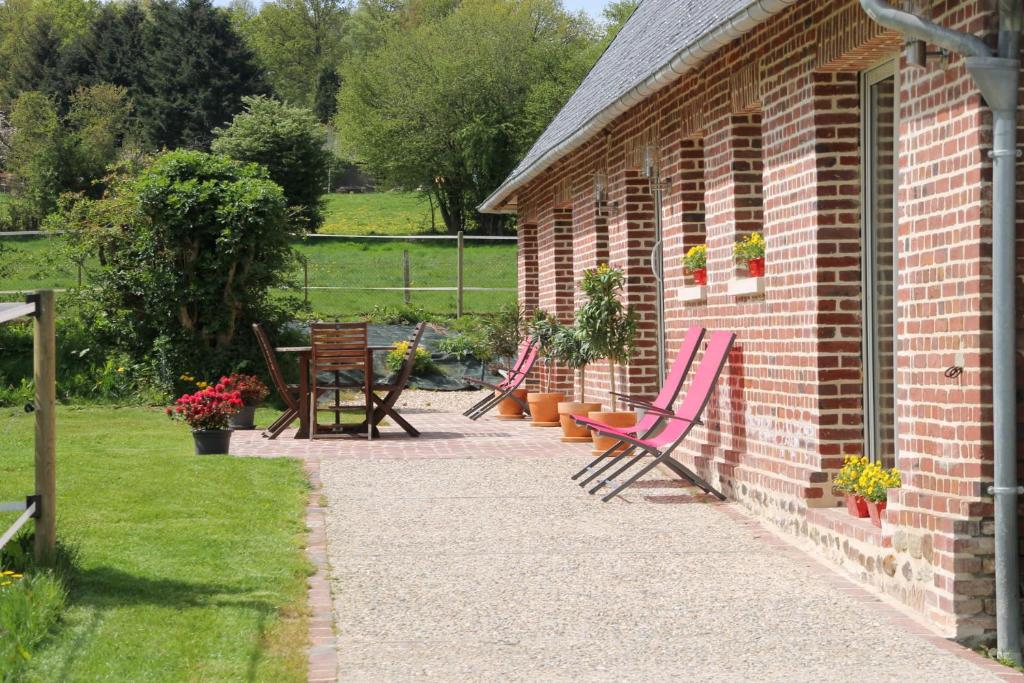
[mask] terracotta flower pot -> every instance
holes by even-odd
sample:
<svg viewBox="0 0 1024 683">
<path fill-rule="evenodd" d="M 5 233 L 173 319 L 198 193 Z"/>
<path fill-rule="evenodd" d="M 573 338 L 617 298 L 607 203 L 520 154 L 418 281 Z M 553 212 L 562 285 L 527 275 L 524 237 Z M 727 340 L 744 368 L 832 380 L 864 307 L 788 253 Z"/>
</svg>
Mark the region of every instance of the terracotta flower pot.
<svg viewBox="0 0 1024 683">
<path fill-rule="evenodd" d="M 765 273 L 765 261 L 764 257 L 761 257 L 752 259 L 747 262 L 749 273 L 751 277 L 762 277 Z"/>
<path fill-rule="evenodd" d="M 578 426 L 571 416 L 576 415 L 588 416 L 591 412 L 601 411 L 601 404 L 584 402 L 560 402 L 557 407 L 563 432 L 562 442 L 571 443 L 584 443 L 592 441 L 589 428 Z"/>
<path fill-rule="evenodd" d="M 696 269 L 692 271 L 693 278 L 696 285 L 707 285 L 707 271 L 706 267 L 701 269 Z"/>
<path fill-rule="evenodd" d="M 560 424 L 557 404 L 565 399 L 564 393 L 550 392 L 546 393 L 538 392 L 528 392 L 527 399 L 531 414 L 532 426 L 539 427 L 558 427 Z"/>
<path fill-rule="evenodd" d="M 865 518 L 869 516 L 867 501 L 861 496 L 851 493 L 845 493 L 846 506 L 850 515 L 857 518 Z"/>
<path fill-rule="evenodd" d="M 871 521 L 875 526 L 880 527 L 882 526 L 882 514 L 886 507 L 886 501 L 876 502 L 870 501 L 866 501 L 866 503 Z"/>
<path fill-rule="evenodd" d="M 498 414 L 494 417 L 504 420 L 519 420 L 524 418 L 524 411 L 522 405 L 512 398 L 506 398 L 497 405 Z M 527 399 L 527 391 L 524 389 L 517 389 L 510 392 L 517 397 L 525 403 Z"/>
<path fill-rule="evenodd" d="M 588 417 L 596 421 L 601 422 L 610 426 L 622 428 L 631 427 L 636 424 L 637 417 L 635 412 L 604 412 L 596 411 L 588 414 Z M 592 436 L 594 446 L 593 453 L 598 456 L 613 446 L 617 440 L 614 437 L 602 436 L 593 431 Z M 624 444 L 620 450 L 625 450 L 628 446 Z"/>
</svg>

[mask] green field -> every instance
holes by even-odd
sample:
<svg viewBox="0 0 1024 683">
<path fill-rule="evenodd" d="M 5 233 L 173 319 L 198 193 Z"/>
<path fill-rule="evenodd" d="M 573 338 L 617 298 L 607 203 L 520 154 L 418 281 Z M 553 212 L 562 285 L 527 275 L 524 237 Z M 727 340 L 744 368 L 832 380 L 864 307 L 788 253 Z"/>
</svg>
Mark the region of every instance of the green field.
<svg viewBox="0 0 1024 683">
<path fill-rule="evenodd" d="M 412 286 L 435 287 L 456 286 L 456 249 L 454 241 L 444 240 L 411 242 L 397 241 L 311 239 L 296 245 L 309 264 L 309 298 L 315 314 L 327 318 L 350 318 L 369 311 L 376 305 L 402 305 L 402 291 L 319 290 L 315 287 L 402 287 L 402 251 L 409 249 Z M 1 299 L 13 300 L 19 298 L 18 292 L 44 287 L 67 288 L 77 284 L 77 266 L 68 260 L 59 238 L 20 238 L 4 240 L 10 253 L 5 259 L 8 272 L 0 280 Z M 465 250 L 465 287 L 514 288 L 516 280 L 516 245 L 510 242 L 495 243 L 468 241 Z M 464 310 L 478 313 L 495 311 L 503 303 L 514 300 L 515 292 L 465 292 Z M 412 304 L 437 314 L 450 315 L 455 311 L 455 292 L 411 292 Z M 300 287 L 304 280 L 302 269 L 296 269 L 295 281 Z M 89 263 L 82 276 L 84 284 L 88 284 Z"/>
<path fill-rule="evenodd" d="M 358 194 L 325 194 L 325 220 L 320 232 L 326 234 L 363 235 L 414 235 L 431 233 L 431 213 L 430 204 L 426 196 L 416 193 L 394 192 L 379 192 Z M 436 218 L 438 230 L 444 232 L 444 225 L 438 212 Z"/>
<path fill-rule="evenodd" d="M 303 512 L 308 489 L 299 461 L 193 455 L 189 429 L 168 419 L 160 411 L 142 408 L 60 408 L 57 416 L 58 535 L 78 552 L 77 568 L 71 572 L 69 606 L 57 631 L 31 659 L 25 680 L 155 681 L 234 680 L 305 681 L 305 580 L 309 567 L 301 551 L 305 531 Z M 33 418 L 17 407 L 0 411 L 0 501 L 17 500 L 32 490 Z M 1 528 L 13 514 L 0 512 Z M 271 416 L 268 411 L 259 417 L 264 425 Z"/>
</svg>

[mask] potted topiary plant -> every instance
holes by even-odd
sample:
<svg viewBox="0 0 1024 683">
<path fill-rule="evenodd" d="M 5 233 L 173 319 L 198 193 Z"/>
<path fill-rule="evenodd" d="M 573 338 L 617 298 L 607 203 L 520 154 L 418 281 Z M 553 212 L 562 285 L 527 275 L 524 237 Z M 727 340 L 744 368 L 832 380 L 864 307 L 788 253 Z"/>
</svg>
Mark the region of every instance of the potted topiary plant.
<svg viewBox="0 0 1024 683">
<path fill-rule="evenodd" d="M 219 384 L 224 385 L 226 391 L 237 391 L 242 399 L 243 406 L 229 418 L 229 427 L 233 430 L 250 430 L 255 428 L 254 418 L 256 408 L 269 396 L 269 389 L 258 377 L 246 374 L 235 373 L 226 377 L 221 377 Z"/>
<path fill-rule="evenodd" d="M 604 358 L 608 360 L 611 391 L 616 392 L 616 365 L 628 362 L 633 357 L 638 317 L 634 307 L 625 307 L 619 299 L 619 295 L 623 288 L 625 277 L 621 270 L 604 264 L 586 271 L 580 285 L 587 300 L 577 313 L 576 319 L 581 333 L 589 346 L 595 358 Z M 612 426 L 625 427 L 633 426 L 637 419 L 634 411 L 619 412 L 614 392 L 611 396 L 611 412 L 593 412 L 588 417 Z M 594 435 L 595 451 L 602 451 L 614 445 L 614 439 Z"/>
<path fill-rule="evenodd" d="M 539 348 L 539 353 L 543 359 L 542 387 L 540 392 L 527 392 L 527 402 L 530 408 L 532 425 L 539 427 L 556 427 L 560 425 L 557 405 L 566 398 L 563 393 L 550 391 L 551 381 L 554 374 L 552 350 L 552 342 L 562 326 L 553 316 L 541 309 L 536 309 L 531 319 L 527 330 Z"/>
<path fill-rule="evenodd" d="M 833 482 L 834 488 L 844 494 L 847 510 L 850 515 L 857 518 L 865 518 L 869 516 L 867 503 L 863 497 L 857 493 L 857 487 L 860 476 L 864 469 L 868 464 L 868 458 L 863 456 L 847 456 L 842 467 Z"/>
<path fill-rule="evenodd" d="M 707 281 L 706 258 L 706 245 L 702 244 L 691 247 L 686 253 L 684 257 L 684 265 L 686 272 L 692 276 L 696 285 L 706 285 Z"/>
<path fill-rule="evenodd" d="M 760 232 L 754 232 L 736 243 L 734 247 L 734 255 L 737 260 L 746 264 L 751 277 L 763 277 L 765 270 L 765 244 L 763 236 Z"/>
<path fill-rule="evenodd" d="M 565 401 L 558 403 L 557 408 L 563 432 L 562 442 L 591 442 L 589 430 L 576 424 L 571 415 L 584 415 L 601 410 L 601 403 L 586 402 L 585 391 L 585 367 L 595 359 L 592 349 L 578 326 L 562 326 L 554 336 L 551 343 L 551 353 L 557 361 L 575 371 L 579 388 L 579 401 Z"/>
<path fill-rule="evenodd" d="M 194 393 L 181 396 L 173 406 L 166 409 L 167 414 L 173 419 L 183 421 L 191 427 L 197 455 L 228 453 L 232 431 L 228 428 L 229 418 L 243 406 L 241 395 L 236 391 L 227 391 L 223 384 L 218 383 L 201 389 Z"/>
</svg>

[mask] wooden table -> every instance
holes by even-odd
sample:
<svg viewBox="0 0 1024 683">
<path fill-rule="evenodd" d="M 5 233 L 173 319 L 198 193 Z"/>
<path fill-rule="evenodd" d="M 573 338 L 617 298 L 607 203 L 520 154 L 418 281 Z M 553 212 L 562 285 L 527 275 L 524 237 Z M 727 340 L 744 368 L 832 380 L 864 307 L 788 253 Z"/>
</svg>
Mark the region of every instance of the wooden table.
<svg viewBox="0 0 1024 683">
<path fill-rule="evenodd" d="M 312 346 L 292 346 L 290 347 L 276 347 L 275 352 L 280 353 L 293 353 L 298 355 L 299 367 L 299 396 L 298 400 L 299 420 L 299 428 L 293 438 L 300 439 L 310 439 L 311 413 L 310 365 Z M 393 349 L 393 345 L 386 346 L 367 346 L 367 370 L 371 378 L 371 386 L 374 373 L 374 351 L 389 351 Z M 367 423 L 365 421 L 356 427 L 355 431 L 364 431 Z M 370 396 L 366 400 L 372 400 Z M 376 426 L 374 429 L 376 437 Z"/>
</svg>

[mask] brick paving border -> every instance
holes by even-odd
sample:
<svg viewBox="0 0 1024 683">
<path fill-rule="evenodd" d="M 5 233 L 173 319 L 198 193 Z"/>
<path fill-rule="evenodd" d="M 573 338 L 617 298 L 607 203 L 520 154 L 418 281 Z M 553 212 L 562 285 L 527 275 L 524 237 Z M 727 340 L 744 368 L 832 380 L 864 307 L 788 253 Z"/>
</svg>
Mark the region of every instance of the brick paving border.
<svg viewBox="0 0 1024 683">
<path fill-rule="evenodd" d="M 326 509 L 321 505 L 322 487 L 320 474 L 321 468 L 321 459 L 318 455 L 310 454 L 303 458 L 303 466 L 310 484 L 310 496 L 307 504 L 305 520 L 309 530 L 306 545 L 306 555 L 315 568 L 315 572 L 308 580 L 307 598 L 309 613 L 309 638 L 307 682 L 312 683 L 335 683 L 338 679 L 338 657 L 330 579 L 326 532 Z"/>
</svg>

